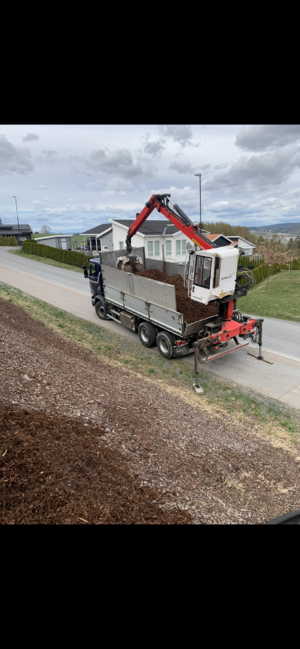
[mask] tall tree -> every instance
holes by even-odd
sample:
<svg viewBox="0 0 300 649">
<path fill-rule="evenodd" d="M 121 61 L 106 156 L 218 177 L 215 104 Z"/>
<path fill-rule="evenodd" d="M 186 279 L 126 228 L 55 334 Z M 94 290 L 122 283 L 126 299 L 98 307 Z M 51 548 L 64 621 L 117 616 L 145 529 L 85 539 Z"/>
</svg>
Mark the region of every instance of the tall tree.
<svg viewBox="0 0 300 649">
<path fill-rule="evenodd" d="M 43 225 L 40 232 L 43 234 L 49 234 L 51 232 L 51 228 L 47 225 Z"/>
<path fill-rule="evenodd" d="M 291 237 L 289 244 L 291 241 L 291 243 L 286 252 L 286 257 L 288 262 L 290 266 L 290 275 L 292 279 L 292 273 L 293 261 L 299 258 L 299 250 L 296 246 L 295 243 Z"/>
<path fill-rule="evenodd" d="M 268 266 L 268 275 L 267 279 L 266 292 L 268 291 L 270 272 L 271 267 L 275 264 L 282 265 L 288 263 L 289 259 L 288 256 L 290 252 L 283 252 L 281 243 L 272 237 L 273 240 L 268 242 L 268 245 L 264 244 L 259 246 L 256 250 L 257 254 L 258 254 L 262 257 L 264 261 Z"/>
<path fill-rule="evenodd" d="M 294 242 L 295 243 L 295 247 L 297 250 L 298 251 L 298 255 L 300 255 L 300 236 L 297 236 Z"/>
</svg>

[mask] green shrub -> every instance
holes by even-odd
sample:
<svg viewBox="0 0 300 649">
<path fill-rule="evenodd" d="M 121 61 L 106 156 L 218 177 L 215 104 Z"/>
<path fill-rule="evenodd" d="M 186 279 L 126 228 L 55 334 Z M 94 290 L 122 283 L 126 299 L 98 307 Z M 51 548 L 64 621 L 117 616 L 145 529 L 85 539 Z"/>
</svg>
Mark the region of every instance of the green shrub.
<svg viewBox="0 0 300 649">
<path fill-rule="evenodd" d="M 240 265 L 246 268 L 250 265 L 251 265 L 255 268 L 254 269 L 258 267 L 263 263 L 262 260 L 256 259 L 248 256 L 240 255 L 238 259 L 238 265 Z"/>
<path fill-rule="evenodd" d="M 1 234 L 0 239 L 0 246 L 17 246 L 18 244 L 16 237 L 12 236 L 2 236 Z"/>
<path fill-rule="evenodd" d="M 33 240 L 24 242 L 22 248 L 24 252 L 41 256 L 47 258 L 54 259 L 61 262 L 76 266 L 81 267 L 87 263 L 87 256 L 79 252 L 73 251 L 69 251 L 58 249 L 42 244 L 40 244 Z"/>
</svg>

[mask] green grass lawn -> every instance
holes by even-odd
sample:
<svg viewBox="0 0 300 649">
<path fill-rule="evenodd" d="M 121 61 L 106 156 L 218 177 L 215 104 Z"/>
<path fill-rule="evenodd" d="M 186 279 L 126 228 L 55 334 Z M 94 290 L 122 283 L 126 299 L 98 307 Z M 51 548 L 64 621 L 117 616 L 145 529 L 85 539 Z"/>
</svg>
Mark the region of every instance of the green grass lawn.
<svg viewBox="0 0 300 649">
<path fill-rule="evenodd" d="M 26 253 L 18 250 L 13 250 L 13 254 L 42 263 L 52 266 L 58 267 L 64 269 L 69 270 L 83 274 L 83 272 L 81 268 L 61 262 L 53 259 L 47 258 L 40 256 Z"/>
<path fill-rule="evenodd" d="M 60 234 L 58 233 L 52 233 L 52 232 L 48 234 L 36 234 L 32 233 L 31 238 L 32 239 L 40 238 L 41 237 L 45 237 L 54 236 L 56 234 Z"/>
<path fill-rule="evenodd" d="M 289 271 L 282 271 L 270 277 L 268 291 L 266 293 L 267 279 L 252 288 L 245 297 L 240 298 L 237 302 L 237 308 L 247 314 L 288 320 L 296 322 L 300 322 L 300 270 L 293 270 L 291 275 Z"/>
</svg>

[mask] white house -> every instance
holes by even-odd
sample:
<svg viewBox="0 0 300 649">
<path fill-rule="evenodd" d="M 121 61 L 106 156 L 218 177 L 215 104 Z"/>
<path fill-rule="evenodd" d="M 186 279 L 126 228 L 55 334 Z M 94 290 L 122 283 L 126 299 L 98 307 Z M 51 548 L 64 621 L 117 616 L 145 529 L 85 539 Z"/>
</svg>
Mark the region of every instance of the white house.
<svg viewBox="0 0 300 649">
<path fill-rule="evenodd" d="M 36 237 L 35 241 L 40 244 L 45 245 L 59 249 L 67 250 L 72 251 L 71 240 L 72 235 L 68 235 L 55 235 L 40 237 Z"/>
<path fill-rule="evenodd" d="M 132 247 L 145 247 L 145 257 L 159 260 L 163 260 L 163 246 L 165 260 L 174 262 L 185 263 L 186 259 L 186 251 L 188 244 L 193 246 L 192 242 L 181 231 L 165 218 L 163 220 L 151 219 L 147 219 L 136 234 L 132 238 Z M 126 248 L 126 238 L 129 226 L 134 223 L 134 219 L 108 219 L 108 223 L 102 224 L 87 231 L 81 234 L 87 235 L 95 248 L 103 251 L 122 250 Z M 218 246 L 225 246 L 229 245 L 244 249 L 246 254 L 252 256 L 252 251 L 255 246 L 241 237 L 228 237 L 222 234 L 212 234 L 202 229 L 201 231 L 205 237 Z"/>
<path fill-rule="evenodd" d="M 163 260 L 163 249 L 165 260 L 169 261 L 185 263 L 186 259 L 186 252 L 187 244 L 191 242 L 179 229 L 166 219 L 160 220 L 152 219 L 148 219 L 140 228 L 136 235 L 133 236 L 131 242 L 133 247 L 145 247 L 145 257 Z M 125 244 L 128 229 L 135 220 L 109 219 L 112 224 L 113 232 L 113 241 L 115 250 L 125 249 L 126 243 Z M 206 236 L 207 232 L 202 230 L 203 234 Z"/>
<path fill-rule="evenodd" d="M 238 249 L 244 251 L 246 255 L 252 257 L 256 246 L 252 243 L 240 236 L 228 236 L 227 238 L 235 245 L 237 244 Z"/>
</svg>

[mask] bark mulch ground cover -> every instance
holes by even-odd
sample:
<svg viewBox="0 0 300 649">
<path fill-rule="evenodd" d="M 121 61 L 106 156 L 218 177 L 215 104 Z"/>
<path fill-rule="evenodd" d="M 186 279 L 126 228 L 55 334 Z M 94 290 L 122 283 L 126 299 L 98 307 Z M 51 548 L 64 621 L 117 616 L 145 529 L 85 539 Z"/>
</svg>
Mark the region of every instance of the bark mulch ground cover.
<svg viewBox="0 0 300 649">
<path fill-rule="evenodd" d="M 261 435 L 252 424 L 241 421 L 234 413 L 221 417 L 188 402 L 159 384 L 108 362 L 83 348 L 30 317 L 23 309 L 0 298 L 0 476 L 0 523 L 118 523 L 184 523 L 188 522 L 221 524 L 238 523 L 263 523 L 287 512 L 299 509 L 300 495 L 299 448 L 274 447 L 266 435 Z"/>
<path fill-rule="evenodd" d="M 1 496 L 0 523 L 11 524 L 152 524 L 177 524 L 190 523 L 192 519 L 188 514 L 179 510 L 167 511 L 161 509 L 153 502 L 162 494 L 158 489 L 141 487 L 137 480 L 130 476 L 124 458 L 117 452 L 104 447 L 100 440 L 105 430 L 70 418 L 47 414 L 42 411 L 26 410 L 0 406 L 1 453 L 0 462 L 0 482 Z"/>
</svg>

